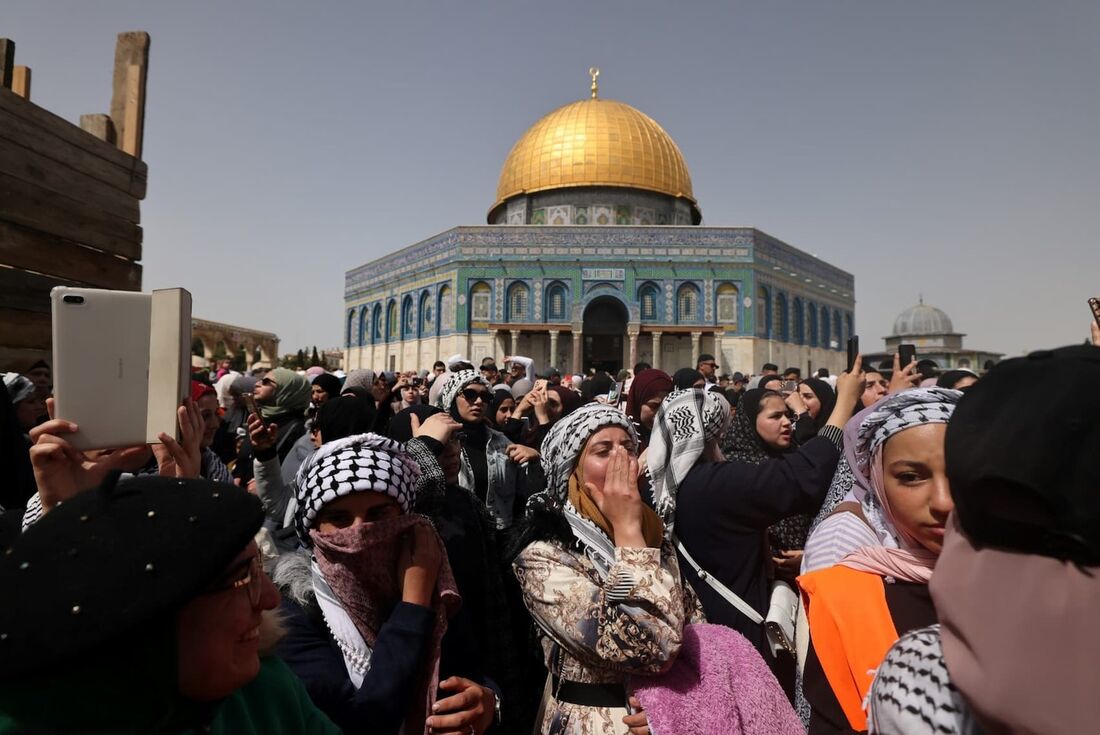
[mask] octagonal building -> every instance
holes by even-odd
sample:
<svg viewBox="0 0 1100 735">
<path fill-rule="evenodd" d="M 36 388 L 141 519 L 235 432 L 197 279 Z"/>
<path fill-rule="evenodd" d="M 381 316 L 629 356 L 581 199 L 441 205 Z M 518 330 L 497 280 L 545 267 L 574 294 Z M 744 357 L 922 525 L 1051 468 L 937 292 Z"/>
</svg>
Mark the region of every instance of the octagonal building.
<svg viewBox="0 0 1100 735">
<path fill-rule="evenodd" d="M 345 369 L 364 367 L 391 370 L 429 368 L 435 360 L 459 353 L 478 364 L 482 358 L 518 354 L 532 357 L 540 374 L 550 367 L 577 373 L 592 367 L 614 371 L 644 361 L 670 372 L 694 364 L 701 353 L 715 354 L 721 372 L 758 372 L 762 363 L 801 367 L 805 374 L 822 366 L 838 372 L 844 368 L 846 339 L 853 333 L 854 276 L 753 227 L 704 226 L 687 166 L 675 141 L 656 121 L 627 104 L 598 97 L 594 80 L 591 97 L 559 107 L 540 119 L 519 138 L 505 160 L 486 225 L 455 227 L 348 271 L 345 282 Z"/>
</svg>

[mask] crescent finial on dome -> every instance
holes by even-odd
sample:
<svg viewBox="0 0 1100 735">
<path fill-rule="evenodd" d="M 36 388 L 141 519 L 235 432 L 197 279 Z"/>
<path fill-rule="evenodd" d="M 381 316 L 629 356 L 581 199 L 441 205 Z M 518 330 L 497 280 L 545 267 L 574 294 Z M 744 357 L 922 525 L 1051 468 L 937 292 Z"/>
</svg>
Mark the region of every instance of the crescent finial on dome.
<svg viewBox="0 0 1100 735">
<path fill-rule="evenodd" d="M 600 70 L 599 67 L 593 66 L 589 68 L 588 72 L 591 78 L 591 99 L 597 99 L 598 95 L 598 84 L 597 80 L 600 74 Z"/>
</svg>

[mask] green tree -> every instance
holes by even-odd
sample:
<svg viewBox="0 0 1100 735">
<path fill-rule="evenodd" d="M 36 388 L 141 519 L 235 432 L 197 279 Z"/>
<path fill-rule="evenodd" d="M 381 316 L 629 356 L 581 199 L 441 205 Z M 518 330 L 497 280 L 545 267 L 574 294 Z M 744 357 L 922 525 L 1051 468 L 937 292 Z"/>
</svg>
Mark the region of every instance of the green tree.
<svg viewBox="0 0 1100 735">
<path fill-rule="evenodd" d="M 306 358 L 304 350 L 300 349 L 296 353 L 296 367 L 301 368 L 305 368 L 306 364 Z"/>
<path fill-rule="evenodd" d="M 312 351 L 310 359 L 310 366 L 319 366 L 322 364 L 318 353 L 317 347 L 314 344 Z"/>
</svg>

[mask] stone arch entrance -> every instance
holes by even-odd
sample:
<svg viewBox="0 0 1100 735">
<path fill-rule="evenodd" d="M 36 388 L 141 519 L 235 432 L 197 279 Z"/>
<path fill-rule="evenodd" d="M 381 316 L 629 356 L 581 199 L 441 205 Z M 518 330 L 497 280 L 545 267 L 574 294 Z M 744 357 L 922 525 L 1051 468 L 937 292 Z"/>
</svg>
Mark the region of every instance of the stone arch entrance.
<svg viewBox="0 0 1100 735">
<path fill-rule="evenodd" d="M 601 296 L 592 300 L 585 308 L 583 319 L 583 369 L 594 368 L 598 370 L 604 370 L 613 375 L 624 366 L 624 345 L 629 317 L 626 306 L 618 299 L 612 296 Z"/>
</svg>

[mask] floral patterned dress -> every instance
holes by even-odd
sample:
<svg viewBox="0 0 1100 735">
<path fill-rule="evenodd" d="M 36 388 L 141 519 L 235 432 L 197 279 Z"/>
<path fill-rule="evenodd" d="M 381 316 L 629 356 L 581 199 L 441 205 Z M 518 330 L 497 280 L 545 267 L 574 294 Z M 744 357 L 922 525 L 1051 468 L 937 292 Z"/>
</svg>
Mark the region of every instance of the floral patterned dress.
<svg viewBox="0 0 1100 735">
<path fill-rule="evenodd" d="M 615 561 L 603 583 L 595 566 L 583 553 L 564 549 L 559 543 L 540 541 L 528 545 L 515 559 L 514 568 L 528 609 L 544 633 L 543 645 L 548 671 L 562 679 L 582 683 L 622 683 L 629 692 L 629 676 L 661 673 L 671 665 L 680 649 L 684 624 L 703 621 L 701 607 L 693 592 L 682 584 L 676 556 L 667 542 L 664 548 L 615 548 Z M 625 701 L 622 707 L 591 707 L 556 701 L 548 676 L 538 732 L 548 735 L 622 735 L 629 730 L 621 721 L 628 713 Z"/>
</svg>

